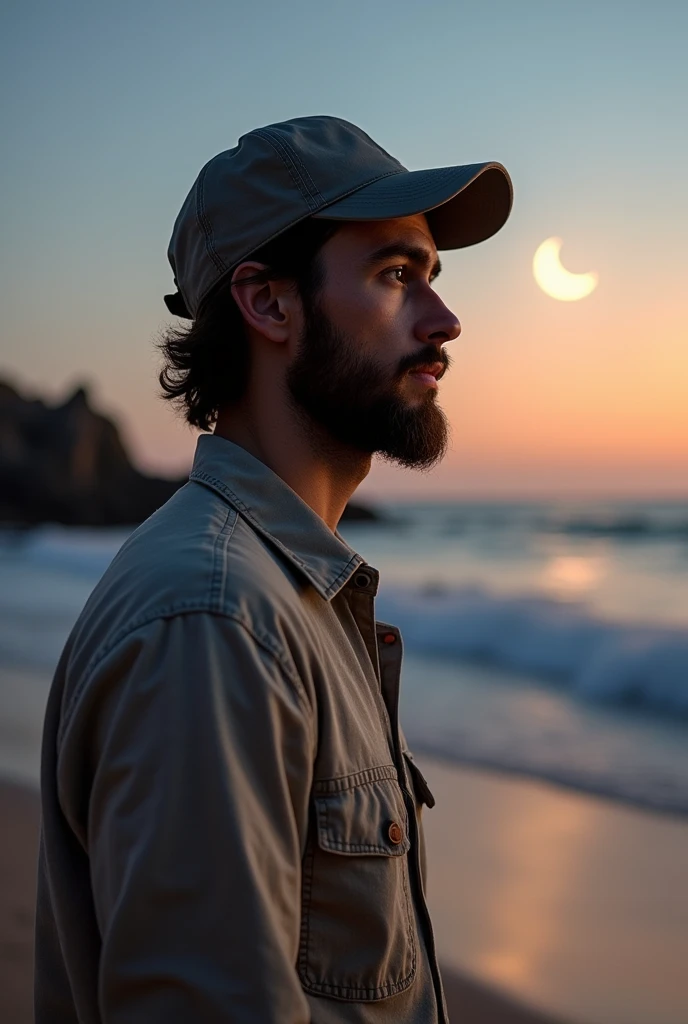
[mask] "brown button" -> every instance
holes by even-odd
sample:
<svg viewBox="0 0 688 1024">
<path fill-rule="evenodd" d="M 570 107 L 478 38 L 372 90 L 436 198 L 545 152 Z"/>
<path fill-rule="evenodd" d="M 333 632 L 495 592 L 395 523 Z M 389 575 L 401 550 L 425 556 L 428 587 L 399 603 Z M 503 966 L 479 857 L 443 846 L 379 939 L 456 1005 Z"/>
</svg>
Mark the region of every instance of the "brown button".
<svg viewBox="0 0 688 1024">
<path fill-rule="evenodd" d="M 396 637 L 393 633 L 388 633 L 383 636 L 383 642 L 388 645 L 396 642 Z"/>
<path fill-rule="evenodd" d="M 388 831 L 388 836 L 391 843 L 397 845 L 401 843 L 403 839 L 403 832 L 399 824 L 393 821 L 389 826 Z"/>
</svg>

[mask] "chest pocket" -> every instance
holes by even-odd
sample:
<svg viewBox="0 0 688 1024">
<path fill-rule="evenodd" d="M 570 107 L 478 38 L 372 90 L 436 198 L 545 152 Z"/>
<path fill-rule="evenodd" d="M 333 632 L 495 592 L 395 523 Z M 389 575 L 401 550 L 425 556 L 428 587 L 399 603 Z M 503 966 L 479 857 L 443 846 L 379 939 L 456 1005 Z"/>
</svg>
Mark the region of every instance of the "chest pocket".
<svg viewBox="0 0 688 1024">
<path fill-rule="evenodd" d="M 301 939 L 298 966 L 302 986 L 311 993 L 347 1000 L 366 1001 L 381 1000 L 409 988 L 416 974 L 417 944 L 410 896 L 407 855 L 410 848 L 406 810 L 394 766 L 381 766 L 349 777 L 315 783 L 311 831 L 303 871 Z"/>
</svg>

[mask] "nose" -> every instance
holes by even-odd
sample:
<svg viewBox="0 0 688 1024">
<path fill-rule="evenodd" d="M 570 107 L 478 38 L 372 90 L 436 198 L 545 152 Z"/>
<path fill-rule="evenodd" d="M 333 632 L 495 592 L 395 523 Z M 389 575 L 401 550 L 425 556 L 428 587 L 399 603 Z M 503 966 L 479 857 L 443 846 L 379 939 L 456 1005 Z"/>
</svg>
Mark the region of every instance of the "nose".
<svg viewBox="0 0 688 1024">
<path fill-rule="evenodd" d="M 461 332 L 461 325 L 458 318 L 444 303 L 435 292 L 431 291 L 431 296 L 434 301 L 431 308 L 426 311 L 416 324 L 415 333 L 416 338 L 424 344 L 433 344 L 439 346 L 457 339 Z"/>
</svg>

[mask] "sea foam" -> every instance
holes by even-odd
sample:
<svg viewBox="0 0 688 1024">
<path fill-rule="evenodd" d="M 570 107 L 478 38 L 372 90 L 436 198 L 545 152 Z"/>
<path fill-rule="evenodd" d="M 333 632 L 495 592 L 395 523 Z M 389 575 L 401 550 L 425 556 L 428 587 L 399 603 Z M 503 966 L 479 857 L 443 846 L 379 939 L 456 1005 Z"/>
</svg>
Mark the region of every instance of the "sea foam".
<svg viewBox="0 0 688 1024">
<path fill-rule="evenodd" d="M 688 631 L 658 625 L 619 623 L 596 617 L 582 605 L 562 602 L 535 594 L 501 596 L 475 586 L 455 589 L 407 588 L 383 589 L 378 600 L 377 616 L 400 626 L 406 647 L 420 654 L 486 662 L 504 669 L 557 681 L 583 697 L 628 705 L 633 704 L 676 716 L 688 715 Z"/>
<path fill-rule="evenodd" d="M 580 603 L 559 601 L 537 593 L 502 595 L 480 586 L 440 587 L 395 586 L 381 589 L 376 608 L 377 617 L 400 626 L 407 649 L 422 655 L 489 663 L 505 670 L 558 682 L 579 696 L 612 703 L 638 706 L 677 717 L 688 716 L 688 630 L 655 624 L 618 622 L 599 617 Z M 0 603 L 6 627 L 0 631 L 0 653 L 13 651 L 14 659 L 48 662 L 55 658 L 90 589 L 105 569 L 129 532 L 124 530 L 73 530 L 57 527 L 46 527 L 20 535 L 5 535 L 1 548 L 5 587 L 0 586 Z"/>
</svg>

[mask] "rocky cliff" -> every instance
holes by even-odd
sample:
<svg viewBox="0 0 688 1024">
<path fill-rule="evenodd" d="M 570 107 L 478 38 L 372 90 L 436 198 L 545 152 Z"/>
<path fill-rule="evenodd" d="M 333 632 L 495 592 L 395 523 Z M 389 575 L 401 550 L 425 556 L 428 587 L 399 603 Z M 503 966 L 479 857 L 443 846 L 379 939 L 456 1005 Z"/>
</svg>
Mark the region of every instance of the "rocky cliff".
<svg viewBox="0 0 688 1024">
<path fill-rule="evenodd" d="M 86 390 L 79 387 L 64 404 L 54 406 L 37 399 L 27 399 L 6 382 L 0 381 L 0 522 L 24 525 L 51 522 L 73 525 L 119 525 L 140 523 L 161 505 L 185 482 L 185 478 L 172 480 L 149 476 L 138 471 L 131 463 L 115 423 L 92 408 Z M 344 519 L 377 519 L 375 512 L 357 505 L 349 505 Z"/>
<path fill-rule="evenodd" d="M 138 523 L 167 500 L 184 481 L 155 478 L 139 472 L 131 464 L 115 424 L 92 408 L 86 390 L 80 387 L 63 405 L 51 406 L 38 399 L 26 399 L 7 383 L 0 382 L 0 521 L 27 524 L 50 521 L 73 525 L 112 525 Z"/>
</svg>

